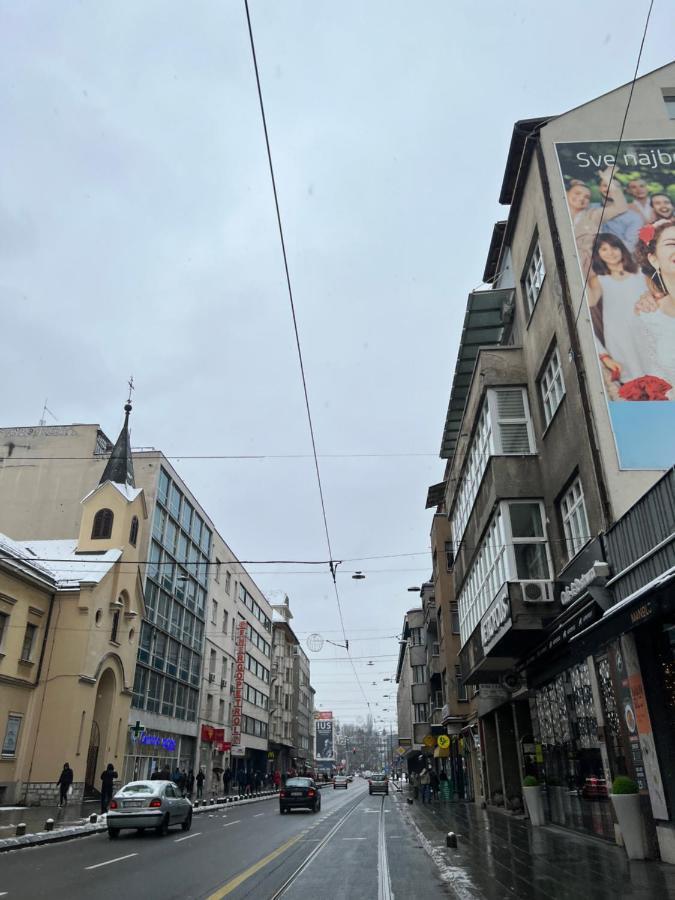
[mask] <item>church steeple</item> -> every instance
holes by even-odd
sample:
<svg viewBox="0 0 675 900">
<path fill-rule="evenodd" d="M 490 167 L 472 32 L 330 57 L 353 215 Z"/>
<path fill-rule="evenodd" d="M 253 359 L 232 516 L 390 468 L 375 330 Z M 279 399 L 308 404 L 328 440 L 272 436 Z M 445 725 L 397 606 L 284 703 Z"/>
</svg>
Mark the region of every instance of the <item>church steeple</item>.
<svg viewBox="0 0 675 900">
<path fill-rule="evenodd" d="M 135 488 L 134 474 L 128 425 L 131 408 L 130 396 L 124 407 L 125 413 L 124 423 L 102 475 L 99 484 L 109 481 L 119 484 L 127 484 Z"/>
</svg>

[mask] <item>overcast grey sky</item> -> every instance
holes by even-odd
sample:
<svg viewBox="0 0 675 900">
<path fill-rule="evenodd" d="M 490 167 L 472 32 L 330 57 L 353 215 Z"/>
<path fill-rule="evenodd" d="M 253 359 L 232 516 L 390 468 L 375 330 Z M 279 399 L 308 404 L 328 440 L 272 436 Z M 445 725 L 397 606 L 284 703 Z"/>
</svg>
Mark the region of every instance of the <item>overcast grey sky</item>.
<svg viewBox="0 0 675 900">
<path fill-rule="evenodd" d="M 60 422 L 98 422 L 113 437 L 120 427 L 126 379 L 133 372 L 136 383 L 132 441 L 174 454 L 309 453 L 310 447 L 242 0 L 0 1 L 0 190 L 1 426 L 38 424 L 45 396 Z M 431 518 L 424 508 L 427 486 L 443 477 L 438 451 L 467 293 L 480 282 L 493 224 L 508 212 L 496 203 L 514 120 L 562 112 L 631 80 L 648 2 L 451 2 L 250 0 L 318 446 L 320 453 L 423 453 L 429 456 L 321 459 L 328 518 L 336 558 L 424 552 Z M 240 558 L 325 559 L 326 552 L 313 464 L 309 459 L 177 462 L 178 468 Z M 417 599 L 405 590 L 429 577 L 428 555 L 344 565 L 369 572 L 363 582 L 340 576 L 346 625 L 357 665 L 375 712 L 386 706 L 384 677 L 393 674 L 402 615 Z M 255 575 L 262 589 L 288 592 L 301 639 L 314 630 L 339 641 L 338 620 L 329 575 L 325 573 Z M 317 703 L 348 720 L 365 712 L 347 662 L 312 658 Z M 656 0 L 640 72 L 669 63 L 675 26 L 672 3 Z M 317 658 L 345 655 L 328 645 Z"/>
</svg>

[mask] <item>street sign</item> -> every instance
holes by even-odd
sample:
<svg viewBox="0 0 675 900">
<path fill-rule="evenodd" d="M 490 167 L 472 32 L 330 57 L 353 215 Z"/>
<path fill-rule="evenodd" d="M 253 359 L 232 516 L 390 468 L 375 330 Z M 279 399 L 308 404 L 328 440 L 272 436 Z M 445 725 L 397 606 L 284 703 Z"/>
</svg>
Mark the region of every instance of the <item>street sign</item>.
<svg viewBox="0 0 675 900">
<path fill-rule="evenodd" d="M 436 746 L 436 738 L 432 735 L 426 735 L 423 740 L 424 746 L 430 748 Z"/>
<path fill-rule="evenodd" d="M 406 755 L 404 754 L 408 751 L 407 750 L 405 747 L 398 747 L 396 752 L 401 756 Z"/>
<path fill-rule="evenodd" d="M 450 738 L 446 735 L 439 735 L 437 741 L 438 747 L 442 749 L 447 749 L 450 744 Z"/>
</svg>

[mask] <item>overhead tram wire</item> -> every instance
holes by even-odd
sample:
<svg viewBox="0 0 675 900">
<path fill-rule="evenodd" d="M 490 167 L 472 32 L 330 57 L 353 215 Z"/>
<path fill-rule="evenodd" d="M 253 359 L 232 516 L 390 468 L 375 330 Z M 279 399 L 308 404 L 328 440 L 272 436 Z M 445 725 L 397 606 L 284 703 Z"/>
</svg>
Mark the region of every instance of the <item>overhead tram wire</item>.
<svg viewBox="0 0 675 900">
<path fill-rule="evenodd" d="M 244 0 L 244 4 L 262 122 L 272 187 L 285 274 L 303 390 L 321 506 L 327 548 L 330 559 L 329 563 L 346 652 L 351 662 L 343 615 L 336 575 L 336 570 L 329 533 L 325 503 L 317 452 L 306 377 L 300 339 L 281 215 L 266 117 L 255 45 L 248 0 Z M 356 669 L 352 660 L 352 666 L 356 680 L 360 687 L 364 699 L 370 711 L 370 703 L 360 683 Z"/>
<path fill-rule="evenodd" d="M 574 318 L 574 325 L 576 325 L 584 305 L 584 300 L 592 267 L 592 257 L 596 250 L 609 197 L 609 193 L 615 173 L 616 163 L 620 149 L 631 104 L 649 24 L 654 2 L 654 0 L 650 0 L 632 80 L 614 155 L 614 161 L 612 165 L 606 194 L 603 201 L 599 223 L 595 234 L 589 262 L 585 275 L 579 305 Z"/>
</svg>

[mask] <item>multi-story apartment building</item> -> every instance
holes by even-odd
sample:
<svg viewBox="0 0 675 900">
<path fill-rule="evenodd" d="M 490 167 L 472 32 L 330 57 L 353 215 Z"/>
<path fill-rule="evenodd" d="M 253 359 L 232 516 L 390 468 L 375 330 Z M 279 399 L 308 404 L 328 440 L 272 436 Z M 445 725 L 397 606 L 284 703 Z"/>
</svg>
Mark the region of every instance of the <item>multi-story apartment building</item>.
<svg viewBox="0 0 675 900">
<path fill-rule="evenodd" d="M 293 617 L 287 595 L 282 603 L 273 604 L 272 706 L 270 714 L 270 753 L 275 753 L 274 766 L 283 774 L 292 770 L 301 771 L 313 767 L 313 689 L 310 683 L 310 667 L 308 658 L 304 652 L 290 624 Z"/>
<path fill-rule="evenodd" d="M 395 679 L 397 684 L 397 726 L 399 745 L 407 750 L 404 757 L 410 771 L 419 769 L 430 749 L 425 744 L 425 739 L 431 735 L 430 710 L 430 688 L 427 667 L 427 641 L 424 609 L 420 607 L 411 609 L 405 614 L 402 629 L 399 654 Z"/>
<path fill-rule="evenodd" d="M 488 802 L 520 810 L 522 775 L 535 773 L 546 782 L 547 816 L 559 825 L 616 839 L 607 787 L 616 774 L 629 773 L 641 787 L 649 852 L 675 861 L 672 819 L 675 785 L 667 773 L 674 740 L 664 736 L 659 750 L 646 704 L 642 667 L 652 664 L 647 641 L 640 638 L 641 612 L 628 622 L 612 608 L 614 579 L 641 563 L 609 538 L 628 518 L 651 560 L 660 559 L 652 575 L 669 579 L 661 548 L 673 539 L 673 511 L 662 476 L 672 463 L 675 440 L 674 405 L 669 401 L 675 380 L 671 301 L 675 278 L 663 244 L 675 235 L 672 212 L 649 201 L 674 192 L 675 127 L 667 97 L 675 93 L 675 65 L 667 66 L 636 81 L 620 149 L 617 140 L 632 88 L 627 85 L 560 116 L 515 123 L 499 202 L 510 207 L 507 220 L 495 226 L 483 279 L 493 287 L 469 295 L 440 454 L 447 461 L 442 502 L 451 531 L 453 589 L 458 603 L 461 681 L 477 694 L 485 795 Z M 645 614 L 655 628 L 668 629 L 671 613 L 658 603 Z M 671 663 L 665 654 L 661 678 L 667 687 Z M 660 526 L 643 517 L 650 508 Z M 642 518 L 630 508 L 639 501 Z"/>
<path fill-rule="evenodd" d="M 79 528 L 79 499 L 98 481 L 111 452 L 132 458 L 136 483 L 144 492 L 149 519 L 140 523 L 137 540 L 140 550 L 138 571 L 144 587 L 145 615 L 139 626 L 139 644 L 123 772 L 125 778 L 144 777 L 161 764 L 188 769 L 204 763 L 210 777 L 219 776 L 218 770 L 238 759 L 264 771 L 266 763 L 271 643 L 271 606 L 221 538 L 207 514 L 165 456 L 155 449 L 131 452 L 126 422 L 115 448 L 97 424 L 0 429 L 0 529 L 18 539 L 50 539 L 76 536 Z M 245 686 L 238 712 L 241 735 L 235 748 L 229 748 L 233 734 L 224 732 L 235 708 L 234 637 L 238 618 L 246 621 L 244 660 L 246 669 Z M 225 619 L 229 632 L 226 641 L 222 630 Z"/>
</svg>

